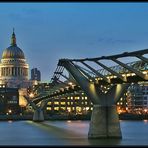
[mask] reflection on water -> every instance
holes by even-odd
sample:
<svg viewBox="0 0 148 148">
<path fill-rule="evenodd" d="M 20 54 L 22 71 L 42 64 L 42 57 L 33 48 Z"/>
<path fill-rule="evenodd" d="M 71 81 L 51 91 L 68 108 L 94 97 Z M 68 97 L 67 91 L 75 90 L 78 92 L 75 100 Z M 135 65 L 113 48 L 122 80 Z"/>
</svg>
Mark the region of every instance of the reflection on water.
<svg viewBox="0 0 148 148">
<path fill-rule="evenodd" d="M 148 129 L 148 120 L 140 121 L 120 121 L 121 128 L 122 134 L 122 139 L 88 139 L 87 136 L 89 128 L 89 121 L 79 121 L 81 120 L 73 121 L 46 121 L 38 123 L 31 121 L 13 121 L 9 120 L 11 121 L 1 121 L 0 124 L 0 132 L 1 130 L 0 139 L 0 145 L 96 145 L 100 146 L 105 145 L 148 145 L 148 135 L 147 137 Z"/>
</svg>

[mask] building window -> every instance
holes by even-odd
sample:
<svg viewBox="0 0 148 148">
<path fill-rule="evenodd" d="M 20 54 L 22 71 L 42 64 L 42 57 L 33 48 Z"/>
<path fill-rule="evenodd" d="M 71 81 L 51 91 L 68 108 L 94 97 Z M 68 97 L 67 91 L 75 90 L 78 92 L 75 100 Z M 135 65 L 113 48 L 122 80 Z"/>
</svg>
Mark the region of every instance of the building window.
<svg viewBox="0 0 148 148">
<path fill-rule="evenodd" d="M 59 108 L 62 110 L 63 110 L 67 109 L 64 107 Z"/>
<path fill-rule="evenodd" d="M 48 102 L 48 105 L 51 105 L 51 102 Z"/>
<path fill-rule="evenodd" d="M 54 107 L 54 110 L 59 110 L 59 107 Z"/>
<path fill-rule="evenodd" d="M 55 102 L 53 103 L 58 105 L 59 103 L 60 102 Z"/>
<path fill-rule="evenodd" d="M 47 107 L 47 110 L 51 110 L 51 107 Z"/>
<path fill-rule="evenodd" d="M 79 97 L 75 97 L 76 100 L 79 100 Z"/>
<path fill-rule="evenodd" d="M 61 105 L 65 105 L 66 103 L 65 102 L 61 102 Z"/>
</svg>

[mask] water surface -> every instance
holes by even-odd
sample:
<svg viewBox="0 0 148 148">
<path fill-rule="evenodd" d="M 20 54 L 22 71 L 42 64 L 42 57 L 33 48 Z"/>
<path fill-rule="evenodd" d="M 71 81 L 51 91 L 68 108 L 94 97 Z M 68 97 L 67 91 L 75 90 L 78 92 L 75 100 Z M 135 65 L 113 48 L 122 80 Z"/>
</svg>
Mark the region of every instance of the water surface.
<svg viewBox="0 0 148 148">
<path fill-rule="evenodd" d="M 121 128 L 122 134 L 122 139 L 88 139 L 87 136 L 89 128 L 89 122 L 91 121 L 84 121 L 76 120 L 78 121 L 73 121 L 67 120 L 69 121 L 46 121 L 38 123 L 31 121 L 1 121 L 0 124 L 0 145 L 52 145 L 56 145 L 60 146 L 65 145 L 96 145 L 101 146 L 124 145 L 133 146 L 142 145 L 148 145 L 148 120 L 140 121 L 120 121 Z"/>
</svg>

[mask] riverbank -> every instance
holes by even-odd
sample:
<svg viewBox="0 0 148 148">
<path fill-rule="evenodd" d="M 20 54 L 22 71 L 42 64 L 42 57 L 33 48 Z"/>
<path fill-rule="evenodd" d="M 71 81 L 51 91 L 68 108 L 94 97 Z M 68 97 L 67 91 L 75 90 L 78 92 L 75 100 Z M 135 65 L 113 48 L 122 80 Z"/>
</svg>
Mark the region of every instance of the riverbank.
<svg viewBox="0 0 148 148">
<path fill-rule="evenodd" d="M 50 115 L 45 115 L 45 120 L 90 120 L 91 118 L 91 116 L 89 115 L 74 115 L 76 116 L 72 115 L 74 116 L 70 115 L 69 116 L 63 115 L 56 115 L 48 116 Z M 1 121 L 4 120 L 31 120 L 33 119 L 33 115 L 0 115 L 0 119 Z M 148 114 L 143 115 L 129 114 L 119 114 L 119 119 L 122 120 L 148 120 Z"/>
<path fill-rule="evenodd" d="M 119 114 L 119 119 L 122 120 L 148 120 L 148 114 L 140 114 L 142 115 L 138 114 L 129 114 L 125 113 L 123 114 Z"/>
</svg>

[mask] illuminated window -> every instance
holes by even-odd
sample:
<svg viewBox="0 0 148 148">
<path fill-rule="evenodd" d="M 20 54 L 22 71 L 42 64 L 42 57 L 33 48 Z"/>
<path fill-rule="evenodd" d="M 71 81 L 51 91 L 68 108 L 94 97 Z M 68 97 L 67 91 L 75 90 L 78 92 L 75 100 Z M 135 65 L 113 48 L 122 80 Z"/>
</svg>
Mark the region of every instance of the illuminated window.
<svg viewBox="0 0 148 148">
<path fill-rule="evenodd" d="M 61 105 L 65 105 L 65 102 L 61 102 Z"/>
<path fill-rule="evenodd" d="M 89 107 L 86 107 L 86 110 L 89 110 Z"/>
<path fill-rule="evenodd" d="M 71 102 L 71 105 L 73 105 L 73 102 Z"/>
<path fill-rule="evenodd" d="M 68 105 L 70 105 L 70 102 L 67 102 Z"/>
<path fill-rule="evenodd" d="M 80 107 L 76 107 L 76 111 L 79 112 L 83 111 L 82 110 L 82 108 Z"/>
<path fill-rule="evenodd" d="M 93 110 L 93 107 L 91 107 L 91 110 Z"/>
<path fill-rule="evenodd" d="M 47 110 L 51 110 L 51 107 L 47 107 Z"/>
<path fill-rule="evenodd" d="M 48 105 L 51 105 L 51 102 L 48 102 Z"/>
<path fill-rule="evenodd" d="M 80 98 L 78 96 L 74 98 L 77 100 Z"/>
<path fill-rule="evenodd" d="M 87 100 L 87 97 L 85 97 L 85 100 Z"/>
<path fill-rule="evenodd" d="M 59 107 L 54 107 L 54 110 L 59 110 Z"/>
<path fill-rule="evenodd" d="M 73 99 L 73 97 L 70 98 Z"/>
<path fill-rule="evenodd" d="M 59 103 L 60 102 L 55 102 L 53 103 L 58 105 Z"/>
<path fill-rule="evenodd" d="M 85 105 L 87 105 L 87 102 L 85 102 Z"/>
<path fill-rule="evenodd" d="M 82 100 L 84 100 L 84 97 L 82 97 Z"/>
<path fill-rule="evenodd" d="M 67 99 L 70 99 L 70 97 L 67 97 Z"/>
<path fill-rule="evenodd" d="M 68 112 L 72 111 L 71 110 L 71 108 L 69 107 L 67 107 Z"/>
<path fill-rule="evenodd" d="M 62 111 L 63 110 L 67 109 L 65 107 L 61 107 Z"/>
</svg>

